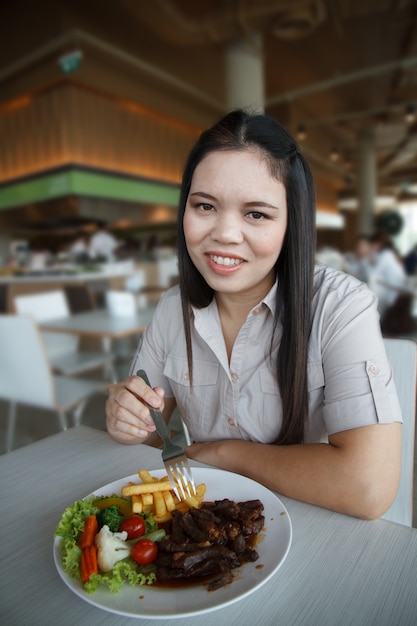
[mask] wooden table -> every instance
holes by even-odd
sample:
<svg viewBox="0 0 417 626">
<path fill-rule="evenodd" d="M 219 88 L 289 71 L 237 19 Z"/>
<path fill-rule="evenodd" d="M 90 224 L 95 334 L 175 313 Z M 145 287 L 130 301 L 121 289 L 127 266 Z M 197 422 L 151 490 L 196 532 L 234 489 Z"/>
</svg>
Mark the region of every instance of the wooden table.
<svg viewBox="0 0 417 626">
<path fill-rule="evenodd" d="M 52 551 L 54 529 L 65 507 L 91 491 L 112 481 L 133 474 L 142 466 L 151 470 L 162 468 L 160 451 L 148 446 L 124 446 L 115 442 L 104 432 L 81 426 L 58 434 L 0 457 L 0 491 L 2 499 L 2 513 L 0 622 L 8 626 L 137 625 L 171 626 L 176 623 L 203 626 L 276 626 L 313 625 L 328 626 L 414 626 L 417 621 L 417 530 L 382 520 L 367 522 L 281 497 L 290 515 L 293 526 L 293 542 L 286 560 L 273 577 L 255 593 L 230 606 L 207 614 L 174 621 L 170 619 L 133 619 L 112 614 L 88 604 L 71 592 L 61 580 L 54 566 Z"/>
</svg>

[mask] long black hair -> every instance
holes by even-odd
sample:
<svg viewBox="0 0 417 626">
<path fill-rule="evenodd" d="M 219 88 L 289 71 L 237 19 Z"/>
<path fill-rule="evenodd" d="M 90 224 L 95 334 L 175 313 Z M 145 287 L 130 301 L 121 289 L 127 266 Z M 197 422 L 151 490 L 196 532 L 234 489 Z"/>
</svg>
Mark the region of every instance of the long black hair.
<svg viewBox="0 0 417 626">
<path fill-rule="evenodd" d="M 276 274 L 279 278 L 274 326 L 274 334 L 280 321 L 283 327 L 282 337 L 276 364 L 277 379 L 282 399 L 283 418 L 282 427 L 276 442 L 281 444 L 302 443 L 304 436 L 304 427 L 308 412 L 307 377 L 307 358 L 311 319 L 311 305 L 316 238 L 315 233 L 315 191 L 311 172 L 295 141 L 282 125 L 271 117 L 258 114 L 252 115 L 242 110 L 236 110 L 227 114 L 211 128 L 203 132 L 191 152 L 185 167 L 182 181 L 178 221 L 178 256 L 181 297 L 190 377 L 192 382 L 191 305 L 200 308 L 206 307 L 212 300 L 214 293 L 192 262 L 187 249 L 183 226 L 184 213 L 194 172 L 198 164 L 209 154 L 216 151 L 256 150 L 265 160 L 272 175 L 284 185 L 286 192 L 288 217 L 286 233 L 281 252 L 275 266 Z"/>
</svg>

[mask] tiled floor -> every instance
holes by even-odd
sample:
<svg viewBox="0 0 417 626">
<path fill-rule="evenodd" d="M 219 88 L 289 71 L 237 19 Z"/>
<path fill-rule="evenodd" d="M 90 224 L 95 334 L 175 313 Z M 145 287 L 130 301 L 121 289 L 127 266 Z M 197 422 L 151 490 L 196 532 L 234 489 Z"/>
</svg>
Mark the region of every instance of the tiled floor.
<svg viewBox="0 0 417 626">
<path fill-rule="evenodd" d="M 59 427 L 55 416 L 39 409 L 26 409 L 20 408 L 18 414 L 14 448 L 18 448 L 48 436 L 58 431 Z M 106 396 L 104 395 L 98 395 L 90 400 L 84 413 L 83 424 L 105 431 L 105 404 Z M 0 454 L 5 453 L 7 410 L 6 402 L 0 401 Z M 121 359 L 115 364 L 121 380 L 127 374 L 130 362 L 130 359 Z M 417 478 L 414 486 L 414 525 L 417 529 Z M 414 466 L 414 475 L 417 477 L 417 439 Z"/>
</svg>

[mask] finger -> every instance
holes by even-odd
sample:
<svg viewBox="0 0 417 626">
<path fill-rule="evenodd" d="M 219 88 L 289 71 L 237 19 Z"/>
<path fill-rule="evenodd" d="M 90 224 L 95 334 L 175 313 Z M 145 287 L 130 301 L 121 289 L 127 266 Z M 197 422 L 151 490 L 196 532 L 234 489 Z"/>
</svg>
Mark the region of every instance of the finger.
<svg viewBox="0 0 417 626">
<path fill-rule="evenodd" d="M 130 391 L 122 384 L 112 385 L 109 391 L 109 397 L 106 403 L 106 422 L 108 429 L 114 432 L 119 432 L 142 438 L 155 430 L 154 425 L 149 413 L 149 409 Z"/>
<path fill-rule="evenodd" d="M 139 376 L 132 376 L 127 379 L 126 383 L 126 387 L 145 402 L 145 403 L 154 408 L 161 410 L 164 391 L 161 387 L 155 387 L 154 389 L 146 384 L 144 380 Z"/>
<path fill-rule="evenodd" d="M 142 441 L 148 438 L 155 428 L 140 421 L 131 414 L 118 411 L 120 410 L 107 409 L 106 418 L 106 425 L 108 432 L 120 441 L 130 442 L 131 440 Z"/>
</svg>

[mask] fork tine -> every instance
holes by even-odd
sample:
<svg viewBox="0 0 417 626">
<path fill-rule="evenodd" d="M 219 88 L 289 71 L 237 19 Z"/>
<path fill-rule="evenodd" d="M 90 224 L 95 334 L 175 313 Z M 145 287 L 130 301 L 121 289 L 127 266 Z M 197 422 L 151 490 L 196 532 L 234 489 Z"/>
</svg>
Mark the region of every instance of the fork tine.
<svg viewBox="0 0 417 626">
<path fill-rule="evenodd" d="M 188 496 L 184 488 L 184 484 L 182 478 L 183 478 L 181 474 L 176 472 L 175 471 L 176 467 L 173 471 L 174 479 L 177 486 L 177 488 L 180 494 L 180 498 L 181 500 L 185 500 Z"/>
<path fill-rule="evenodd" d="M 191 471 L 189 464 L 187 459 L 185 457 L 185 460 L 180 462 L 181 468 L 180 473 L 181 471 L 181 476 L 184 482 L 185 482 L 186 490 L 188 497 L 195 496 L 196 492 L 195 483 Z"/>
<path fill-rule="evenodd" d="M 175 459 L 169 466 L 169 470 L 181 495 L 182 500 L 196 495 L 195 483 L 190 470 L 187 459 L 182 460 L 180 459 Z"/>
<path fill-rule="evenodd" d="M 172 468 L 165 463 L 165 467 L 172 486 L 174 492 L 179 501 L 184 499 L 180 493 L 178 487 L 178 483 L 173 473 Z"/>
</svg>

